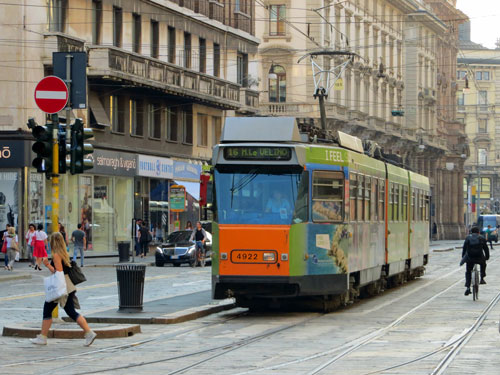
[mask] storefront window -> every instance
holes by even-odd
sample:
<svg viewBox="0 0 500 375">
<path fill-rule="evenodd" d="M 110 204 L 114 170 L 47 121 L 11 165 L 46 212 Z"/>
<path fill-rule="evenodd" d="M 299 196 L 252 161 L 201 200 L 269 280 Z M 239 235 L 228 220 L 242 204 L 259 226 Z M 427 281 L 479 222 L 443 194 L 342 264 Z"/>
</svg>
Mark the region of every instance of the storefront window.
<svg viewBox="0 0 500 375">
<path fill-rule="evenodd" d="M 32 223 L 36 225 L 43 224 L 44 205 L 43 184 L 43 174 L 31 172 L 30 174 L 29 191 L 29 223 Z"/>
<path fill-rule="evenodd" d="M 88 176 L 80 176 L 79 181 L 80 212 L 80 218 L 79 222 L 82 223 L 82 228 L 86 234 L 88 250 L 92 250 L 93 248 L 92 218 L 92 177 Z"/>
<path fill-rule="evenodd" d="M 131 239 L 131 231 L 133 208 L 133 202 L 130 198 L 133 194 L 133 178 L 115 178 L 115 192 L 114 196 L 115 200 L 114 209 L 115 207 L 115 213 L 114 217 L 116 222 L 115 239 L 117 241 L 126 241 Z"/>
<path fill-rule="evenodd" d="M 19 230 L 18 225 L 19 225 L 18 220 L 19 206 L 18 202 L 19 198 L 20 180 L 20 173 L 16 172 L 0 172 L 0 231 L 5 230 L 7 224 L 14 226 Z"/>
<path fill-rule="evenodd" d="M 97 251 L 113 251 L 113 234 L 114 230 L 113 219 L 115 215 L 115 212 L 113 208 L 113 196 L 112 177 L 107 177 L 95 176 L 94 179 L 92 221 L 92 240 L 93 248 Z"/>
<path fill-rule="evenodd" d="M 150 199 L 149 203 L 150 215 L 150 230 L 152 231 L 154 240 L 157 241 L 162 242 L 165 237 L 166 232 L 168 232 L 168 181 L 166 180 L 150 179 Z"/>
</svg>

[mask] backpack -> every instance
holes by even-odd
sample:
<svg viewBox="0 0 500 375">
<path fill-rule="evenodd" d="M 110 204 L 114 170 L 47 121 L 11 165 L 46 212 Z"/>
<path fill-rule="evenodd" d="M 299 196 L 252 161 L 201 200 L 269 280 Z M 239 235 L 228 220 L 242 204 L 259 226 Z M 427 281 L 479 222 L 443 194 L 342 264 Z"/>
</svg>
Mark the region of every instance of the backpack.
<svg viewBox="0 0 500 375">
<path fill-rule="evenodd" d="M 483 256 L 483 249 L 482 238 L 479 236 L 475 236 L 471 235 L 468 239 L 467 255 L 471 258 L 475 259 L 484 257 Z"/>
</svg>

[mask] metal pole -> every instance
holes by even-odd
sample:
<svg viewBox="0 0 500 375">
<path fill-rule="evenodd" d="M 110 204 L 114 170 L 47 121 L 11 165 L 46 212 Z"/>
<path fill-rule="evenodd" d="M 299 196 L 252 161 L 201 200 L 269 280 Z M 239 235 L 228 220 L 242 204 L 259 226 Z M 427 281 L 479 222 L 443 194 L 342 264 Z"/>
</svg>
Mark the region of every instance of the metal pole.
<svg viewBox="0 0 500 375">
<path fill-rule="evenodd" d="M 477 225 L 479 223 L 480 209 L 480 200 L 481 184 L 481 180 L 479 164 L 479 160 L 478 159 L 477 168 L 477 182 L 476 201 L 477 201 L 476 205 L 477 215 L 476 221 Z M 479 153 L 478 156 L 479 158 Z M 480 230 L 482 229 L 481 227 Z"/>
<path fill-rule="evenodd" d="M 326 115 L 325 102 L 324 103 L 325 98 L 325 94 L 322 92 L 318 93 L 320 111 L 321 121 L 321 126 L 324 131 L 326 131 L 327 127 Z"/>
<path fill-rule="evenodd" d="M 65 109 L 66 113 L 66 136 L 67 140 L 71 144 L 70 120 L 71 116 L 71 82 L 72 84 L 71 75 L 71 68 L 72 60 L 73 56 L 70 54 L 68 54 L 64 57 L 66 57 L 66 78 L 65 82 L 67 86 L 68 90 L 68 100 L 67 105 Z"/>
<path fill-rule="evenodd" d="M 59 123 L 59 119 L 57 114 L 52 114 L 53 136 L 53 149 L 52 182 L 52 221 L 51 232 L 53 233 L 58 232 L 59 214 L 59 152 L 58 141 Z M 58 319 L 58 310 L 57 305 L 52 314 L 52 319 Z"/>
</svg>

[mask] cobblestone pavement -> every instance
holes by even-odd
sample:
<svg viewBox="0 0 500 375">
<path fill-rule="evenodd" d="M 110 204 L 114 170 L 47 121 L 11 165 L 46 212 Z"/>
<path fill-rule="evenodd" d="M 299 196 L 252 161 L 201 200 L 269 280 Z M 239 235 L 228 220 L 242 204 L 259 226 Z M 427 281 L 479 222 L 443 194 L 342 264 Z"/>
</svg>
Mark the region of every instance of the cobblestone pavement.
<svg viewBox="0 0 500 375">
<path fill-rule="evenodd" d="M 243 309 L 237 309 L 179 325 L 159 326 L 142 326 L 143 334 L 124 339 L 97 340 L 91 348 L 84 348 L 79 340 L 51 340 L 47 347 L 34 347 L 23 339 L 1 337 L 2 359 L 0 366 L 0 374 L 129 374 L 134 371 L 146 374 L 293 374 L 454 374 L 498 374 L 500 339 L 498 330 L 500 305 L 495 303 L 500 283 L 500 248 L 493 251 L 488 267 L 488 285 L 481 286 L 479 301 L 473 302 L 471 297 L 463 296 L 464 267 L 459 268 L 460 250 L 431 252 L 430 263 L 424 276 L 401 287 L 389 290 L 376 297 L 359 301 L 334 313 L 289 312 L 248 313 Z M 159 279 L 149 280 L 146 285 L 157 291 L 157 296 L 186 291 L 192 288 L 209 288 L 209 269 L 169 268 L 157 269 L 149 266 L 148 275 Z M 85 309 L 99 308 L 99 304 L 109 306 L 116 301 L 116 286 L 97 286 L 113 282 L 115 270 L 98 270 L 89 283 L 97 287 L 79 292 Z M 40 307 L 43 297 L 31 297 L 6 301 L 1 298 L 33 292 L 34 278 L 25 289 L 10 291 L 14 284 L 1 283 L 0 306 L 20 309 L 24 306 Z M 16 321 L 32 311 L 11 310 L 1 312 L 2 320 Z M 461 242 L 448 242 L 431 247 L 453 248 Z M 443 359 L 445 366 L 440 370 L 436 368 Z M 487 310 L 483 320 L 473 324 Z M 444 361 L 449 355 L 449 362 Z"/>
</svg>

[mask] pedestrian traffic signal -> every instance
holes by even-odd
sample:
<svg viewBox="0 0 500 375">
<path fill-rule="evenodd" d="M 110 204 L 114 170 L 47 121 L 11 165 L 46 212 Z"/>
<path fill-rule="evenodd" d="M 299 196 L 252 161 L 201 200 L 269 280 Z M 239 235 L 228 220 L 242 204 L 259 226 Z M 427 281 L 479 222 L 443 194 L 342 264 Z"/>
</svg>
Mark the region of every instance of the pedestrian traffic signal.
<svg viewBox="0 0 500 375">
<path fill-rule="evenodd" d="M 93 161 L 85 156 L 92 154 L 94 150 L 92 145 L 84 142 L 86 139 L 93 138 L 93 132 L 91 129 L 85 128 L 81 119 L 77 118 L 71 126 L 71 153 L 70 170 L 71 174 L 80 174 L 89 169 L 93 169 Z"/>
<path fill-rule="evenodd" d="M 50 179 L 52 173 L 53 141 L 53 123 L 48 123 L 44 126 L 31 124 L 32 133 L 36 141 L 32 146 L 32 150 L 37 154 L 36 158 L 32 161 L 32 166 L 36 168 L 38 173 L 45 173 L 46 177 Z"/>
</svg>

